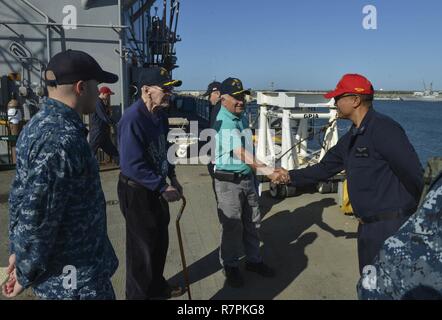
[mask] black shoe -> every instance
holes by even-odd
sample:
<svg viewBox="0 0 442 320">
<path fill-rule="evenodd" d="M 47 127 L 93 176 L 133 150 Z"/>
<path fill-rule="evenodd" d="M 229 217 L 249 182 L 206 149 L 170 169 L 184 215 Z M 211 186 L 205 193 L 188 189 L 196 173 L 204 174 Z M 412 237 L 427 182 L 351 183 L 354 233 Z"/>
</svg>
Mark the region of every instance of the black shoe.
<svg viewBox="0 0 442 320">
<path fill-rule="evenodd" d="M 179 297 L 185 294 L 187 290 L 186 289 L 185 287 L 177 286 L 169 286 L 168 290 L 167 290 L 169 298 L 174 298 Z"/>
<path fill-rule="evenodd" d="M 234 288 L 239 288 L 244 286 L 244 280 L 242 275 L 238 267 L 233 267 L 225 266 L 224 269 L 224 273 L 226 277 L 226 283 L 230 286 Z"/>
<path fill-rule="evenodd" d="M 249 271 L 257 273 L 262 276 L 267 278 L 271 278 L 275 276 L 275 272 L 274 269 L 268 266 L 262 262 L 258 263 L 256 263 L 246 262 L 245 268 L 248 272 Z"/>
<path fill-rule="evenodd" d="M 179 286 L 175 286 L 167 285 L 167 287 L 162 290 L 162 291 L 158 293 L 153 295 L 154 296 L 149 299 L 156 300 L 162 300 L 166 299 L 175 298 L 184 295 L 186 292 L 186 288 Z"/>
</svg>

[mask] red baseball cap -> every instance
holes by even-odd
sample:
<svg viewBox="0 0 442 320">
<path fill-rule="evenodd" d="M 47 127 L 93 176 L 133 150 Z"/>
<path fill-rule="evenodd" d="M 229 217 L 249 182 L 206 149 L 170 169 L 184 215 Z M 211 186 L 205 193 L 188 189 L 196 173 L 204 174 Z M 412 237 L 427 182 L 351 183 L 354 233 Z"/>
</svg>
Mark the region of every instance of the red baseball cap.
<svg viewBox="0 0 442 320">
<path fill-rule="evenodd" d="M 105 86 L 101 87 L 100 86 L 99 93 L 102 94 L 108 94 L 113 95 L 115 94 L 109 87 Z"/>
<path fill-rule="evenodd" d="M 373 87 L 371 83 L 368 79 L 361 75 L 357 74 L 345 74 L 338 83 L 336 89 L 324 95 L 325 99 L 331 99 L 346 93 L 351 93 L 365 95 L 373 95 L 374 91 Z"/>
</svg>

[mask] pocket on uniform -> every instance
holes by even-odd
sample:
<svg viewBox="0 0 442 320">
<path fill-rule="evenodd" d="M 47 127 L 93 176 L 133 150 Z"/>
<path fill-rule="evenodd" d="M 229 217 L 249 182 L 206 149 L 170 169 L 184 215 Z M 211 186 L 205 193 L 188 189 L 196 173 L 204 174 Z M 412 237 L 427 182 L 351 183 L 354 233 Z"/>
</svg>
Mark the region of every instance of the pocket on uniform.
<svg viewBox="0 0 442 320">
<path fill-rule="evenodd" d="M 358 157 L 354 157 L 354 158 L 352 161 L 352 166 L 356 168 L 368 168 L 372 166 L 373 164 L 374 159 L 370 158 Z"/>
</svg>

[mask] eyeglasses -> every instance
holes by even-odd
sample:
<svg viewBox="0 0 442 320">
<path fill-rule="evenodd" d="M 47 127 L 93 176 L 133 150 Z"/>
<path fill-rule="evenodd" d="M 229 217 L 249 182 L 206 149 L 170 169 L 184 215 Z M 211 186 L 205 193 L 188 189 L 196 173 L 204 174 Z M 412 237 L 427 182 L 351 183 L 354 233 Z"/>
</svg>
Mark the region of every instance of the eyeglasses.
<svg viewBox="0 0 442 320">
<path fill-rule="evenodd" d="M 232 96 L 235 100 L 243 102 L 245 102 L 246 98 L 247 97 L 243 94 L 238 94 L 240 95 L 236 95 Z"/>
<path fill-rule="evenodd" d="M 346 97 L 357 96 L 359 95 L 355 94 L 349 94 L 347 95 L 341 95 L 334 98 L 335 104 L 341 99 Z"/>
<path fill-rule="evenodd" d="M 166 94 L 172 94 L 174 93 L 173 88 L 174 87 L 159 87 L 162 92 Z"/>
</svg>

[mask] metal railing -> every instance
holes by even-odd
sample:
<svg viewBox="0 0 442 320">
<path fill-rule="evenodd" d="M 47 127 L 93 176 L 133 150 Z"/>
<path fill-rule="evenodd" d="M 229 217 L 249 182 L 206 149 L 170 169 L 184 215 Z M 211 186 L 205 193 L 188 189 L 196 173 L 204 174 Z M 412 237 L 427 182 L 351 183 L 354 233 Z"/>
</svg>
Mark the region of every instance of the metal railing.
<svg viewBox="0 0 442 320">
<path fill-rule="evenodd" d="M 51 54 L 50 33 L 50 27 L 49 22 L 50 24 L 50 19 L 48 15 L 27 0 L 21 0 L 21 1 L 36 12 L 42 16 L 46 19 L 46 37 L 47 57 L 47 62 L 49 62 L 52 56 Z"/>
</svg>

